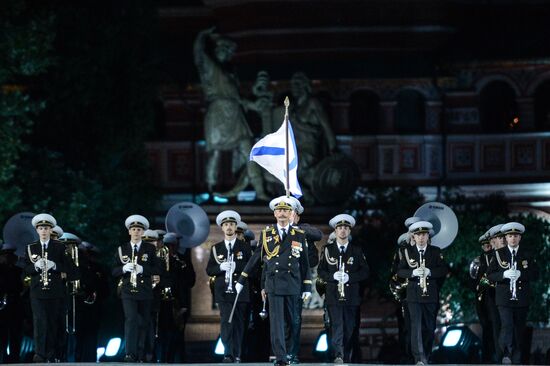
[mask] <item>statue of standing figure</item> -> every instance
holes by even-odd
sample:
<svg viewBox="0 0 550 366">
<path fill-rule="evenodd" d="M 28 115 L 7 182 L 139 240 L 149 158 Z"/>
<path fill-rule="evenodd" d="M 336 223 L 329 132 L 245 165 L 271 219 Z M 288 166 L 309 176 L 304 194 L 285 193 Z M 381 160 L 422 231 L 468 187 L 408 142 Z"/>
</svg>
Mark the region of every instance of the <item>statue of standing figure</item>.
<svg viewBox="0 0 550 366">
<path fill-rule="evenodd" d="M 233 151 L 241 161 L 245 162 L 245 168 L 236 186 L 245 186 L 251 183 L 256 192 L 256 198 L 262 200 L 269 200 L 264 190 L 262 174 L 259 165 L 247 161 L 252 145 L 252 134 L 245 117 L 243 108 L 250 102 L 242 100 L 239 93 L 239 81 L 237 75 L 233 72 L 230 63 L 236 49 L 236 43 L 216 33 L 212 27 L 199 33 L 194 44 L 194 57 L 207 105 L 207 110 L 204 122 L 207 158 L 206 173 L 206 181 L 209 192 L 213 192 L 217 183 L 220 160 L 222 151 Z M 242 190 L 234 188 L 230 191 L 221 195 L 229 197 L 235 196 Z M 213 52 L 208 52 L 209 45 L 213 46 Z"/>
</svg>

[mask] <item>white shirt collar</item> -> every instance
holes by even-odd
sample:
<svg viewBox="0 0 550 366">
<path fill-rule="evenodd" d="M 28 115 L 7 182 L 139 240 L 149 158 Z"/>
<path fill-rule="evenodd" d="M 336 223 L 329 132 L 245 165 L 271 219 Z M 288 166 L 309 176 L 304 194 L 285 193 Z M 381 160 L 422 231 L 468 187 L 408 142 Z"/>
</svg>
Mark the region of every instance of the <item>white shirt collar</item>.
<svg viewBox="0 0 550 366">
<path fill-rule="evenodd" d="M 514 248 L 512 248 L 512 247 L 508 245 L 508 248 L 510 252 L 511 255 L 515 249 L 516 254 L 516 256 L 519 249 L 519 245 Z"/>
<path fill-rule="evenodd" d="M 140 249 L 140 247 L 142 243 L 141 239 L 140 241 L 136 243 L 130 242 L 132 248 L 132 250 L 134 246 L 136 246 L 136 250 L 139 251 Z"/>
<path fill-rule="evenodd" d="M 226 249 L 229 251 L 229 247 L 230 245 L 234 247 L 234 246 L 236 239 L 235 237 L 234 239 L 230 241 L 224 240 Z"/>
<path fill-rule="evenodd" d="M 347 251 L 347 246 L 348 248 L 349 241 L 348 241 L 345 243 L 338 243 L 336 240 L 336 246 L 337 244 L 338 251 L 342 251 L 341 250 L 342 245 L 344 248 L 344 252 Z"/>
<path fill-rule="evenodd" d="M 46 246 L 47 249 L 50 240 L 48 240 L 45 242 L 40 241 L 42 246 Z"/>
<path fill-rule="evenodd" d="M 287 236 L 289 233 L 290 223 L 288 224 L 286 225 L 288 226 L 282 227 L 278 224 L 277 225 L 278 231 L 280 236 L 282 234 L 282 230 L 285 229 Z"/>
<path fill-rule="evenodd" d="M 422 248 L 420 246 L 416 245 L 416 247 L 419 253 L 421 249 L 422 251 L 423 249 L 424 253 L 425 255 L 428 246 L 427 245 Z"/>
</svg>

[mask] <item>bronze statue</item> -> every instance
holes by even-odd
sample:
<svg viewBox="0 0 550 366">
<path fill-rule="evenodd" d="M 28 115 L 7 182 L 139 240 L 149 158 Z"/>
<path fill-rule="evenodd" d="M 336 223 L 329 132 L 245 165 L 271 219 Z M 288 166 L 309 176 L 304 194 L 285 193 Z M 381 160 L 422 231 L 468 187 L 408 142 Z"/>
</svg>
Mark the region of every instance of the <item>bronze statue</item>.
<svg viewBox="0 0 550 366">
<path fill-rule="evenodd" d="M 237 45 L 232 41 L 214 32 L 214 28 L 210 28 L 199 33 L 194 44 L 194 53 L 195 63 L 198 70 L 207 105 L 207 110 L 204 121 L 207 157 L 206 176 L 206 181 L 209 191 L 213 192 L 216 185 L 220 159 L 221 151 L 233 151 L 245 165 L 245 173 L 241 174 L 241 178 L 237 184 L 242 186 L 243 180 L 245 188 L 249 181 L 256 191 L 257 199 L 265 200 L 269 198 L 265 193 L 263 186 L 263 180 L 260 168 L 257 164 L 248 162 L 248 158 L 252 145 L 252 134 L 245 117 L 243 109 L 248 103 L 242 100 L 239 94 L 239 81 L 237 76 L 232 70 L 229 62 L 232 58 Z M 225 194 L 225 196 L 236 196 L 242 189 L 233 189 Z M 207 50 L 210 44 L 214 46 L 213 56 Z"/>
</svg>

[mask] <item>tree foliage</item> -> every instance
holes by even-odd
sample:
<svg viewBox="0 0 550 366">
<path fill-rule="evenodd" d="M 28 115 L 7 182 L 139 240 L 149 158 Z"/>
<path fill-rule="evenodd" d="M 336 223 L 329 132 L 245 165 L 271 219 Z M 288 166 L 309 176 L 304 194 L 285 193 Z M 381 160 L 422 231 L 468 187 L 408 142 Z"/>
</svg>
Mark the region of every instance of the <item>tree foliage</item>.
<svg viewBox="0 0 550 366">
<path fill-rule="evenodd" d="M 37 77 L 45 73 L 52 66 L 54 59 L 52 55 L 53 39 L 52 27 L 54 19 L 53 15 L 47 12 L 35 11 L 25 2 L 21 0 L 14 0 L 0 3 L 0 33 L 0 100 L 0 160 L 0 221 L 4 219 L 17 208 L 20 203 L 21 190 L 12 182 L 20 155 L 26 146 L 22 141 L 22 137 L 30 132 L 33 125 L 33 119 L 45 106 L 45 100 L 32 94 L 33 88 Z"/>
<path fill-rule="evenodd" d="M 42 10 L 54 14 L 50 36 L 54 36 L 53 53 L 56 61 L 34 85 L 36 93 L 47 103 L 25 141 L 30 148 L 23 153 L 13 181 L 22 192 L 18 210 L 51 212 L 65 231 L 74 233 L 99 246 L 107 257 L 112 257 L 115 245 L 129 238 L 123 222 L 129 214 L 139 213 L 151 217 L 154 212 L 157 196 L 144 144 L 154 126 L 154 104 L 157 93 L 157 73 L 154 47 L 156 23 L 153 5 L 150 1 L 74 1 L 35 2 Z"/>
</svg>

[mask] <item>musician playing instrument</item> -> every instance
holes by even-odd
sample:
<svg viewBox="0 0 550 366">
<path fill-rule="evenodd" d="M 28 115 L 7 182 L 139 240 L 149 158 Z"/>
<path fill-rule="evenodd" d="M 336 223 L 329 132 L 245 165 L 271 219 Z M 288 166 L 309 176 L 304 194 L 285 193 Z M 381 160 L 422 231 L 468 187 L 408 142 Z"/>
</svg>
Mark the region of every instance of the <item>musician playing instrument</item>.
<svg viewBox="0 0 550 366">
<path fill-rule="evenodd" d="M 140 215 L 131 215 L 124 222 L 130 236 L 130 241 L 117 248 L 116 259 L 117 266 L 112 269 L 113 276 L 119 278 L 120 297 L 122 301 L 125 318 L 125 362 L 143 361 L 145 357 L 145 349 L 146 333 L 150 322 L 151 304 L 153 298 L 152 287 L 152 276 L 160 273 L 155 246 L 142 241 L 142 234 L 150 227 L 147 219 Z"/>
<path fill-rule="evenodd" d="M 169 269 L 168 273 L 170 287 L 164 289 L 159 317 L 159 328 L 160 362 L 163 363 L 184 363 L 186 355 L 185 331 L 187 322 L 191 312 L 191 289 L 195 284 L 196 276 L 191 256 L 191 248 L 183 248 L 179 246 L 179 238 L 177 234 L 172 232 L 167 232 L 163 238 L 163 245 L 169 249 Z M 164 284 L 167 276 L 160 281 Z"/>
<path fill-rule="evenodd" d="M 479 257 L 479 266 L 475 280 L 476 300 L 476 310 L 482 329 L 482 360 L 486 363 L 492 363 L 499 362 L 502 358 L 498 344 L 498 337 L 500 329 L 500 321 L 497 308 L 495 302 L 495 285 L 487 278 L 487 271 L 491 260 L 494 255 L 494 251 L 503 240 L 503 236 L 500 230 L 503 224 L 499 224 L 492 227 L 483 235 L 479 239 L 482 251 Z"/>
<path fill-rule="evenodd" d="M 351 361 L 351 340 L 356 323 L 356 317 L 361 303 L 360 282 L 366 279 L 369 274 L 369 269 L 361 247 L 352 245 L 349 239 L 351 230 L 355 225 L 355 220 L 352 216 L 345 214 L 340 214 L 329 220 L 329 225 L 335 229 L 336 239 L 334 243 L 328 244 L 321 250 L 321 258 L 317 274 L 327 283 L 326 287 L 325 300 L 330 318 L 332 347 L 334 354 L 334 363 L 340 364 Z"/>
<path fill-rule="evenodd" d="M 515 222 L 510 222 L 503 225 L 500 230 L 505 236 L 506 246 L 496 250 L 489 266 L 488 273 L 489 280 L 496 282 L 496 304 L 499 312 L 501 324 L 499 343 L 503 357 L 502 364 L 518 364 L 522 361 L 521 356 L 521 349 L 525 325 L 530 302 L 530 282 L 536 279 L 537 273 L 533 256 L 524 245 L 519 246 L 525 228 L 522 224 Z"/>
<path fill-rule="evenodd" d="M 60 329 L 64 328 L 62 313 L 65 297 L 65 288 L 61 273 L 66 271 L 70 264 L 65 252 L 65 247 L 61 242 L 51 239 L 51 232 L 56 223 L 55 218 L 48 214 L 42 213 L 33 217 L 32 222 L 39 236 L 39 240 L 27 246 L 25 274 L 31 277 L 30 295 L 33 318 L 35 354 L 32 362 L 54 362 L 55 353 Z"/>
<path fill-rule="evenodd" d="M 142 241 L 155 246 L 159 274 L 150 276 L 152 280 L 153 298 L 151 306 L 150 322 L 146 332 L 145 349 L 145 362 L 158 362 L 156 357 L 157 341 L 159 331 L 158 322 L 160 310 L 161 298 L 161 279 L 164 281 L 167 274 L 166 271 L 166 263 L 165 259 L 168 257 L 162 244 L 158 245 L 159 239 L 159 233 L 155 230 L 149 229 L 144 231 L 142 237 Z"/>
<path fill-rule="evenodd" d="M 419 365 L 427 364 L 433 344 L 437 311 L 439 307 L 439 280 L 446 276 L 448 268 L 444 261 L 440 248 L 430 245 L 430 230 L 434 227 L 429 221 L 418 221 L 409 226 L 409 232 L 412 236 L 411 243 L 415 246 L 403 248 L 404 254 L 398 266 L 398 276 L 404 279 L 408 279 L 407 293 L 406 298 L 410 314 L 411 348 L 414 360 Z"/>
<path fill-rule="evenodd" d="M 214 298 L 220 309 L 221 337 L 225 352 L 223 362 L 227 363 L 240 362 L 245 323 L 248 317 L 250 300 L 248 283 L 240 294 L 234 312 L 232 322 L 229 321 L 230 316 L 237 292 L 235 288 L 236 282 L 251 256 L 251 249 L 249 245 L 236 237 L 237 224 L 241 219 L 239 214 L 232 210 L 227 210 L 220 213 L 216 219 L 217 225 L 221 227 L 224 234 L 224 240 L 216 244 L 212 248 L 206 271 L 208 275 L 215 277 L 214 288 Z"/>
</svg>

